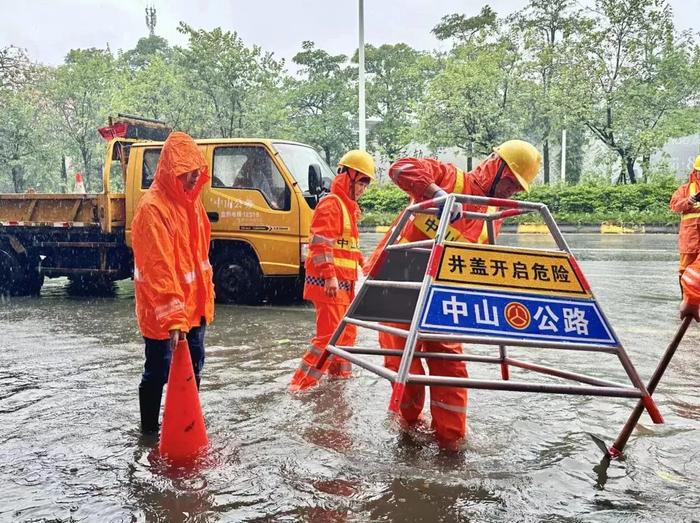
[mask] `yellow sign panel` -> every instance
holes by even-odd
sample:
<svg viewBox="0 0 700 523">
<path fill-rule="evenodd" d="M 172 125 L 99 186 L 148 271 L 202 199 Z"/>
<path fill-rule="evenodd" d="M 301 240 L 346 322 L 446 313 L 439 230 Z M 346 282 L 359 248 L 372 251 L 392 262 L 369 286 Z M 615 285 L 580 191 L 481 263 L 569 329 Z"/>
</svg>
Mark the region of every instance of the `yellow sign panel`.
<svg viewBox="0 0 700 523">
<path fill-rule="evenodd" d="M 554 252 L 527 251 L 518 249 L 499 248 L 480 246 L 471 244 L 462 246 L 447 245 L 441 258 L 436 280 L 442 282 L 483 286 L 494 288 L 534 291 L 540 293 L 549 293 L 583 295 L 589 295 L 587 285 L 580 280 L 567 254 Z"/>
</svg>

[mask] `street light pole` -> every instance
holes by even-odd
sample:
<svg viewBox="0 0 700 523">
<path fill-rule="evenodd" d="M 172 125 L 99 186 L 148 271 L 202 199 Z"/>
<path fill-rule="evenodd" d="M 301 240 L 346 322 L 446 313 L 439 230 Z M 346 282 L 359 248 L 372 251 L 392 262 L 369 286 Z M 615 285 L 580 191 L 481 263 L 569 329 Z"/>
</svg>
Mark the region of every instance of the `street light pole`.
<svg viewBox="0 0 700 523">
<path fill-rule="evenodd" d="M 359 149 L 364 151 L 366 148 L 366 129 L 365 106 L 365 83 L 364 44 L 364 0 L 358 0 L 359 4 L 359 55 L 358 59 L 359 63 L 359 143 Z"/>
<path fill-rule="evenodd" d="M 560 177 L 561 183 L 565 183 L 566 179 L 566 155 L 567 141 L 566 143 L 567 138 L 566 129 L 562 129 L 561 146 L 561 171 Z"/>
</svg>

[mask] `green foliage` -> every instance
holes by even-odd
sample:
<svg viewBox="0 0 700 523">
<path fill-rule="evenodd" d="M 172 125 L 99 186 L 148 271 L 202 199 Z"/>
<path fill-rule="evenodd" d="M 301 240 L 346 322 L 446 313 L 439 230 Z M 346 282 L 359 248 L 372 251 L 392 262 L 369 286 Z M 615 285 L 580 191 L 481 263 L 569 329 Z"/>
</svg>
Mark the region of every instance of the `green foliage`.
<svg viewBox="0 0 700 523">
<path fill-rule="evenodd" d="M 568 61 L 564 70 L 565 80 L 559 87 L 558 97 L 565 108 L 581 122 L 601 141 L 619 156 L 622 166 L 620 182 L 636 182 L 634 165 L 638 157 L 648 155 L 663 145 L 669 137 L 690 134 L 698 130 L 700 124 L 690 116 L 700 90 L 697 80 L 700 75 L 700 52 L 691 39 L 675 31 L 670 8 L 664 0 L 595 0 L 596 17 L 582 24 L 578 40 L 567 52 Z"/>
<path fill-rule="evenodd" d="M 677 216 L 668 209 L 668 204 L 673 193 L 677 187 L 677 180 L 667 179 L 660 183 L 642 183 L 630 185 L 582 184 L 576 186 L 560 185 L 545 186 L 541 185 L 534 186 L 530 193 L 517 195 L 517 199 L 541 202 L 546 204 L 559 223 L 596 224 L 606 222 L 621 224 L 665 224 L 677 222 Z M 524 216 L 522 221 L 531 221 L 532 217 Z"/>
<path fill-rule="evenodd" d="M 253 116 L 260 92 L 278 90 L 281 82 L 283 62 L 275 60 L 272 53 L 263 52 L 259 46 L 247 47 L 237 33 L 216 28 L 211 31 L 196 30 L 182 21 L 177 29 L 189 38 L 189 47 L 178 51 L 178 64 L 186 74 L 189 89 L 201 93 L 204 100 L 211 110 L 213 128 L 210 134 L 225 137 L 237 137 L 249 135 L 254 127 Z"/>
<path fill-rule="evenodd" d="M 509 88 L 512 77 L 514 61 L 518 59 L 517 54 L 507 39 L 495 44 L 465 44 L 456 49 L 448 59 L 444 70 L 431 81 L 426 97 L 421 103 L 418 111 L 420 116 L 418 137 L 434 149 L 456 146 L 463 150 L 471 162 L 471 157 L 489 154 L 495 145 L 515 135 L 514 109 Z"/>
<path fill-rule="evenodd" d="M 121 77 L 116 66 L 115 60 L 109 50 L 93 49 L 74 49 L 69 52 L 63 65 L 58 67 L 45 86 L 57 117 L 56 124 L 64 139 L 69 155 L 79 157 L 82 164 L 80 168 L 84 175 L 87 190 L 93 192 L 102 191 L 102 181 L 98 176 L 102 161 L 103 144 L 95 129 L 104 124 L 109 112 L 109 102 Z"/>
<path fill-rule="evenodd" d="M 414 126 L 417 119 L 416 106 L 424 94 L 427 84 L 437 71 L 438 61 L 427 53 L 417 51 L 404 44 L 391 45 L 387 44 L 377 48 L 366 44 L 365 53 L 365 63 L 367 75 L 367 116 L 376 118 L 380 121 L 369 131 L 369 141 L 384 158 L 393 159 L 402 154 L 407 146 L 414 139 Z M 357 63 L 357 52 L 352 60 Z"/>
<path fill-rule="evenodd" d="M 351 81 L 354 75 L 351 69 L 344 65 L 347 59 L 346 55 L 331 55 L 324 51 L 316 48 L 314 42 L 306 41 L 302 44 L 303 50 L 294 56 L 293 61 L 301 67 L 302 79 L 291 82 L 290 102 L 293 109 L 292 117 L 300 140 L 315 146 L 324 152 L 327 163 L 332 164 L 348 149 L 355 147 L 356 141 L 352 128 L 351 116 L 356 106 L 356 100 Z"/>
<path fill-rule="evenodd" d="M 386 213 L 394 216 L 406 207 L 409 201 L 408 195 L 397 186 L 392 183 L 380 184 L 373 183 L 369 186 L 363 195 L 360 201 L 360 205 L 364 213 Z"/>
<path fill-rule="evenodd" d="M 568 130 L 567 183 L 590 182 L 594 173 L 581 171 L 584 160 L 590 165 L 588 141 L 594 136 L 610 149 L 601 178 L 609 177 L 620 161 L 623 167 L 622 181 L 636 181 L 633 166 L 641 160 L 645 180 L 661 186 L 669 185 L 663 166 L 650 165 L 650 158 L 671 138 L 700 131 L 700 51 L 692 34 L 675 31 L 668 0 L 593 0 L 595 9 L 581 10 L 573 0 L 531 0 L 523 10 L 503 20 L 487 5 L 475 17 L 457 13 L 445 15 L 432 31 L 441 39 L 450 40 L 453 47 L 446 53 L 417 51 L 405 44 L 366 46 L 367 114 L 377 123 L 369 130 L 368 151 L 390 161 L 416 146 L 426 145 L 434 151 L 457 146 L 467 155 L 467 166 L 504 139 L 521 138 L 534 142 L 549 162 L 559 163 L 557 141 L 562 127 Z M 59 67 L 39 67 L 15 46 L 0 48 L 0 190 L 71 190 L 73 171 L 64 180 L 60 160 L 66 155 L 85 176 L 89 191 L 100 191 L 104 144 L 95 131 L 111 115 L 122 112 L 160 119 L 197 137 L 259 136 L 291 139 L 309 143 L 320 150 L 331 164 L 348 149 L 357 147 L 357 70 L 345 54 L 333 55 L 306 41 L 293 60 L 300 70 L 292 77 L 284 69 L 284 62 L 254 45 L 247 45 L 236 33 L 217 28 L 207 32 L 181 23 L 179 29 L 189 40 L 183 48 L 171 47 L 163 37 L 150 35 L 116 57 L 107 49 L 78 49 L 70 51 Z M 378 221 L 400 209 L 403 196 L 397 192 L 377 205 L 369 191 L 367 216 Z M 659 206 L 648 209 L 611 211 L 639 220 L 664 217 Z M 599 216 L 607 210 L 574 211 L 567 208 L 557 212 Z"/>
<path fill-rule="evenodd" d="M 124 52 L 120 57 L 128 66 L 131 70 L 139 70 L 148 66 L 154 58 L 169 61 L 172 55 L 172 51 L 166 39 L 156 35 L 151 36 L 139 39 L 134 49 Z"/>
<path fill-rule="evenodd" d="M 440 40 L 445 40 L 453 38 L 463 42 L 468 41 L 478 34 L 486 30 L 495 28 L 497 24 L 497 15 L 489 5 L 484 5 L 478 15 L 471 17 L 467 17 L 461 14 L 450 14 L 442 17 L 440 23 L 433 28 L 431 32 Z"/>
<path fill-rule="evenodd" d="M 663 225 L 677 223 L 679 217 L 668 209 L 668 203 L 679 182 L 673 178 L 667 178 L 659 183 L 641 183 L 630 185 L 592 184 L 583 184 L 575 186 L 561 185 L 535 185 L 528 194 L 520 194 L 514 197 L 517 199 L 545 203 L 559 224 L 587 224 L 596 225 L 606 222 L 621 225 L 644 225 L 652 224 Z M 405 193 L 393 184 L 373 184 L 367 190 L 359 203 L 363 211 L 362 226 L 389 225 L 406 206 L 409 200 Z M 539 222 L 539 215 L 525 215 L 520 217 L 516 221 L 523 223 Z"/>
<path fill-rule="evenodd" d="M 574 0 L 532 0 L 525 8 L 511 17 L 511 25 L 514 30 L 514 38 L 518 39 L 523 58 L 518 64 L 518 73 L 515 79 L 514 89 L 517 100 L 518 113 L 525 135 L 534 137 L 537 145 L 541 145 L 543 156 L 543 176 L 545 185 L 550 183 L 550 165 L 552 161 L 550 147 L 554 135 L 560 135 L 557 131 L 563 127 L 572 127 L 572 123 L 557 97 L 555 87 L 562 82 L 561 68 L 567 41 L 576 27 L 580 12 L 573 9 Z M 576 156 L 572 155 L 570 160 L 575 160 Z"/>
</svg>

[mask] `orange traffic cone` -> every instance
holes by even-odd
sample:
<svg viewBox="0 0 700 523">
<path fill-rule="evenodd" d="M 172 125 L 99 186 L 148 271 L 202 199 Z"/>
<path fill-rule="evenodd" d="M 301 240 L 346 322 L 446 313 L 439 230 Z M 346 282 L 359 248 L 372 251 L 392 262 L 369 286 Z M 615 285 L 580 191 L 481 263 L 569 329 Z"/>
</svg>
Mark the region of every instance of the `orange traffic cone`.
<svg viewBox="0 0 700 523">
<path fill-rule="evenodd" d="M 199 399 L 195 377 L 188 344 L 186 339 L 181 339 L 173 353 L 169 373 L 159 447 L 160 455 L 176 465 L 191 463 L 208 444 L 208 438 Z"/>
<path fill-rule="evenodd" d="M 87 193 L 86 192 L 85 186 L 80 172 L 76 172 L 75 179 L 74 193 L 83 194 Z"/>
</svg>

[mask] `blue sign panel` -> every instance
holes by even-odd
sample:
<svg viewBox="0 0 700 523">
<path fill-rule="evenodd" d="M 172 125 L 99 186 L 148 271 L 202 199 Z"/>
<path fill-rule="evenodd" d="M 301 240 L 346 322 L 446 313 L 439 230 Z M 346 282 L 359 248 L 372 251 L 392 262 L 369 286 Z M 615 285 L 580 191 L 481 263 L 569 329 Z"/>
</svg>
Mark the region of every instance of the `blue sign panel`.
<svg viewBox="0 0 700 523">
<path fill-rule="evenodd" d="M 427 301 L 421 317 L 420 330 L 448 332 L 482 336 L 610 346 L 618 346 L 619 342 L 612 329 L 605 320 L 595 300 L 583 298 L 566 298 L 507 292 L 494 292 L 432 285 L 429 290 Z"/>
</svg>

